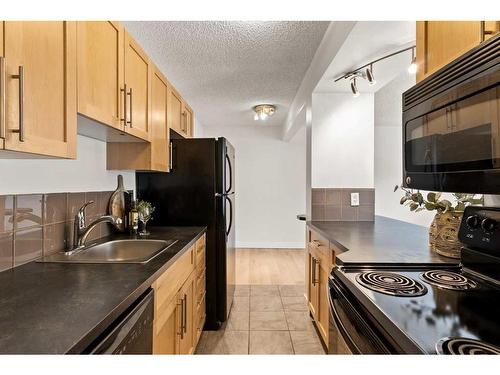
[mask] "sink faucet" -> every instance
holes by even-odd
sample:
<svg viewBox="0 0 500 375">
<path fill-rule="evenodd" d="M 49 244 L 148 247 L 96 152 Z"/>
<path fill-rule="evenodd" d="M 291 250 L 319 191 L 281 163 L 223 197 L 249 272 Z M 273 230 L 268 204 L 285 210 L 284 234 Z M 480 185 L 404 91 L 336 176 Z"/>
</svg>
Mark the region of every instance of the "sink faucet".
<svg viewBox="0 0 500 375">
<path fill-rule="evenodd" d="M 80 208 L 75 216 L 74 224 L 73 245 L 72 250 L 80 249 L 85 247 L 85 243 L 89 235 L 94 228 L 100 223 L 107 222 L 112 224 L 116 226 L 122 223 L 122 219 L 109 215 L 104 215 L 91 222 L 87 227 L 86 224 L 86 217 L 85 210 L 87 206 L 95 202 L 91 200 L 87 202 Z"/>
</svg>

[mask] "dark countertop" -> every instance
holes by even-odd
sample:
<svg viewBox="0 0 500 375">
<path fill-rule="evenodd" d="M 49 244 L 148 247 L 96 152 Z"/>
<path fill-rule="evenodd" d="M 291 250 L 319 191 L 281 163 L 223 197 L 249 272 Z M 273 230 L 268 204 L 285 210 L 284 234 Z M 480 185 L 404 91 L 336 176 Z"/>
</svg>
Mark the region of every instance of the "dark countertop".
<svg viewBox="0 0 500 375">
<path fill-rule="evenodd" d="M 428 245 L 428 228 L 380 216 L 375 216 L 375 222 L 358 222 L 308 221 L 307 225 L 321 234 L 342 251 L 336 255 L 336 264 L 345 266 L 350 265 L 358 266 L 375 265 L 390 265 L 396 263 L 403 263 L 420 265 L 431 264 L 436 265 L 457 264 L 459 260 L 443 257 L 430 251 Z"/>
<path fill-rule="evenodd" d="M 48 354 L 79 353 L 93 341 L 141 295 L 185 251 L 204 233 L 206 228 L 202 227 L 149 227 L 151 239 L 174 239 L 178 241 L 165 251 L 145 264 L 93 264 L 39 263 L 33 262 L 0 273 L 0 353 L 10 353 L 29 354 L 44 353 Z M 128 238 L 122 235 L 113 235 L 111 239 Z"/>
</svg>

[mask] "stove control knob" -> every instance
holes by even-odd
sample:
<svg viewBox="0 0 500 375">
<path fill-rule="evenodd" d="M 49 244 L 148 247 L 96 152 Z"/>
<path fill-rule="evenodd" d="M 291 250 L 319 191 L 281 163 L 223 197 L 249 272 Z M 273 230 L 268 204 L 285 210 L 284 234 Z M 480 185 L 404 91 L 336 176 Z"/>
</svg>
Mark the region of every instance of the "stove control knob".
<svg viewBox="0 0 500 375">
<path fill-rule="evenodd" d="M 489 234 L 490 234 L 496 230 L 498 224 L 495 219 L 486 218 L 481 222 L 481 226 L 484 231 Z"/>
<path fill-rule="evenodd" d="M 469 229 L 471 230 L 475 230 L 480 227 L 481 223 L 479 216 L 475 215 L 471 215 L 466 218 L 466 223 Z"/>
</svg>

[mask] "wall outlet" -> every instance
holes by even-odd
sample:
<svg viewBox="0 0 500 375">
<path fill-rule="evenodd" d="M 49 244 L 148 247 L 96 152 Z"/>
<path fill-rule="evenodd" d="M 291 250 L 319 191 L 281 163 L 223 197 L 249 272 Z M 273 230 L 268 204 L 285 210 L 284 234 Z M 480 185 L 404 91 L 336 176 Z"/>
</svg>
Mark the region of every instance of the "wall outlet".
<svg viewBox="0 0 500 375">
<path fill-rule="evenodd" d="M 353 193 L 351 193 L 350 196 L 351 206 L 359 206 L 359 193 L 357 192 Z"/>
</svg>

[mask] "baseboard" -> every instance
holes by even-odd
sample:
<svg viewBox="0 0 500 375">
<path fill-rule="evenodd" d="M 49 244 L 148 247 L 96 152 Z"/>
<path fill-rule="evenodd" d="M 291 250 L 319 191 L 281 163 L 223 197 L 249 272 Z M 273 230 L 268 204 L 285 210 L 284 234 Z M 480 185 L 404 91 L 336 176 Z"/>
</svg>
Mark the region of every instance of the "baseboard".
<svg viewBox="0 0 500 375">
<path fill-rule="evenodd" d="M 292 249 L 305 249 L 305 242 L 236 242 L 236 248 L 271 248 Z"/>
</svg>

